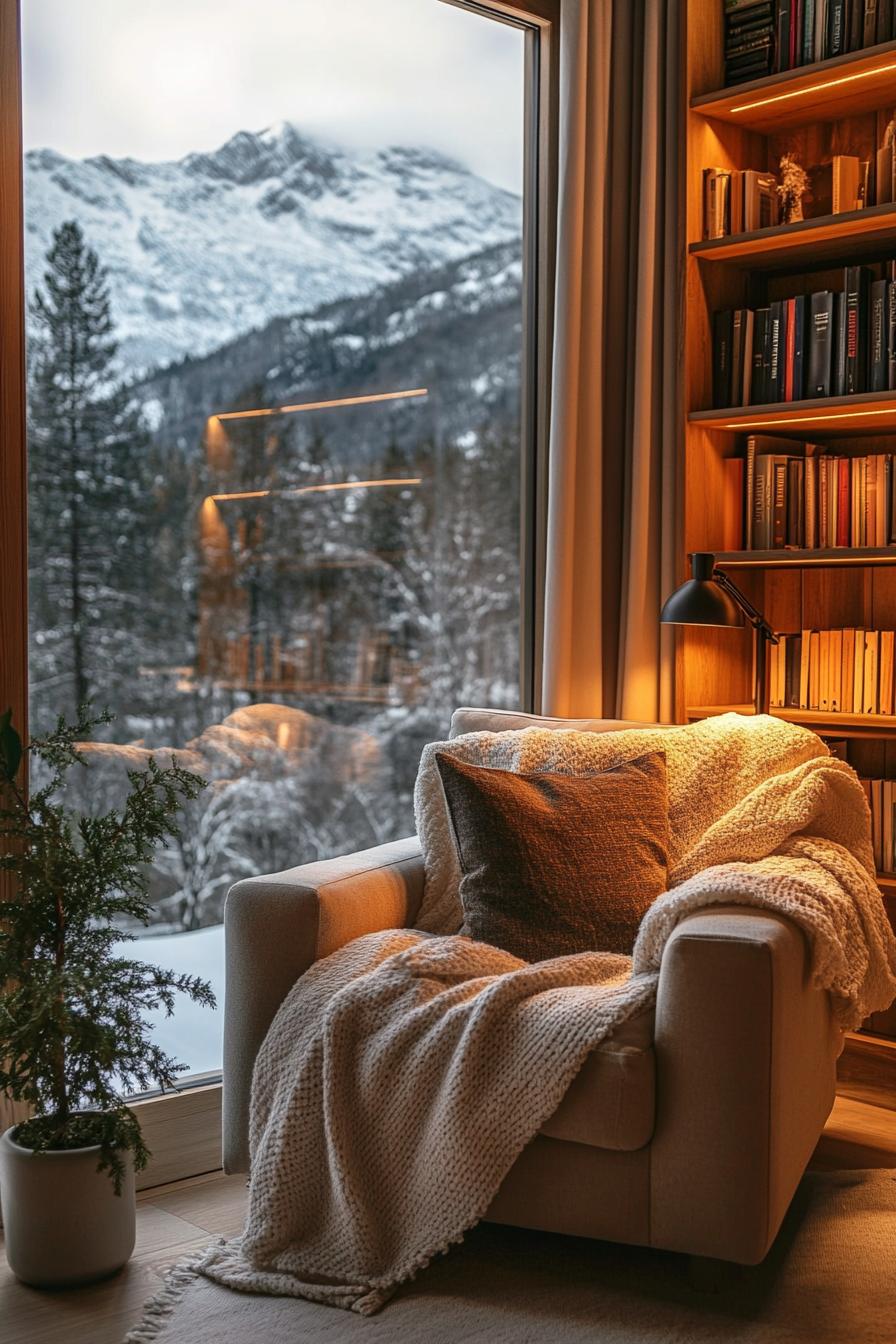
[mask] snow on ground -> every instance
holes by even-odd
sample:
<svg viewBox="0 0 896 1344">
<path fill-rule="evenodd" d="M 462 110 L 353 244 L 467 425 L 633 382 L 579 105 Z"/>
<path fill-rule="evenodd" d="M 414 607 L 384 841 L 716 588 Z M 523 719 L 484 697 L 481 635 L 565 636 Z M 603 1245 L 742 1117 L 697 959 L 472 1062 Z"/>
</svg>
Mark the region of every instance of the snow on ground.
<svg viewBox="0 0 896 1344">
<path fill-rule="evenodd" d="M 224 925 L 217 925 L 190 932 L 142 937 L 128 945 L 127 955 L 176 972 L 200 976 L 211 983 L 218 1005 L 213 1009 L 196 1004 L 184 995 L 178 994 L 173 1016 L 155 1021 L 152 1028 L 152 1039 L 179 1062 L 188 1064 L 190 1073 L 220 1071 L 222 1064 L 222 1036 L 224 985 Z"/>
</svg>

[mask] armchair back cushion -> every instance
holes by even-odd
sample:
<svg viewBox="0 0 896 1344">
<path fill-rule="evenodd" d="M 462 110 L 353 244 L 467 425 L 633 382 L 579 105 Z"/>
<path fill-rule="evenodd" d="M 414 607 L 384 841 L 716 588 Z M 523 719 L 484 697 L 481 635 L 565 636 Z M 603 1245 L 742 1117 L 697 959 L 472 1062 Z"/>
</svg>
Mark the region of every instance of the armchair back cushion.
<svg viewBox="0 0 896 1344">
<path fill-rule="evenodd" d="M 532 962 L 585 951 L 631 952 L 642 916 L 653 900 L 666 889 L 668 844 L 668 802 L 664 753 L 656 751 L 584 778 L 550 772 L 527 774 L 471 765 L 439 752 L 436 757 L 450 817 L 462 877 L 459 892 L 464 912 L 462 932 Z"/>
</svg>

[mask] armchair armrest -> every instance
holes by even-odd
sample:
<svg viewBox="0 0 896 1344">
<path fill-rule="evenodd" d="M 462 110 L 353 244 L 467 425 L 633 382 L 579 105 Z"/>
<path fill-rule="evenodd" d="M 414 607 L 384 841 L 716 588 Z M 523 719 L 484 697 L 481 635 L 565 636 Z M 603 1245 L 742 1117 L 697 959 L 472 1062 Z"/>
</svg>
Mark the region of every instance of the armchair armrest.
<svg viewBox="0 0 896 1344">
<path fill-rule="evenodd" d="M 223 1137 L 225 1170 L 232 1172 L 248 1170 L 248 1121 L 251 1078 L 256 1055 L 280 1004 L 301 974 L 315 961 L 365 933 L 412 924 L 423 894 L 423 861 L 416 836 L 342 857 L 304 865 L 276 874 L 242 880 L 229 890 L 224 912 L 226 986 L 224 1012 Z"/>
<path fill-rule="evenodd" d="M 750 1264 L 762 1260 L 774 1238 L 832 1106 L 841 1036 L 831 1013 L 828 994 L 811 982 L 807 940 L 792 921 L 769 911 L 738 905 L 706 908 L 681 921 L 665 946 L 660 972 L 655 1033 L 657 1112 L 651 1155 L 651 1245 Z"/>
</svg>

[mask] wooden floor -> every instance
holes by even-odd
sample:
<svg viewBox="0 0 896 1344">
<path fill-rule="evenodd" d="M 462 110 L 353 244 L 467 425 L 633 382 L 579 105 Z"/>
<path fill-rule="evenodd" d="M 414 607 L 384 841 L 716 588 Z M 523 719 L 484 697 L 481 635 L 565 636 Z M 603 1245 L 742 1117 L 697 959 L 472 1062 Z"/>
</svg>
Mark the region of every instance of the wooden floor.
<svg viewBox="0 0 896 1344">
<path fill-rule="evenodd" d="M 139 1319 L 144 1301 L 156 1291 L 167 1268 L 182 1256 L 205 1245 L 214 1237 L 234 1235 L 240 1230 L 246 1202 L 245 1178 L 215 1174 L 145 1192 L 139 1197 L 136 1250 L 132 1261 L 118 1276 L 98 1286 L 53 1293 L 35 1291 L 17 1283 L 0 1256 L 0 1339 L 3 1344 L 120 1344 L 128 1329 Z M 839 1096 L 811 1164 L 821 1169 L 896 1167 L 896 1112 Z"/>
</svg>

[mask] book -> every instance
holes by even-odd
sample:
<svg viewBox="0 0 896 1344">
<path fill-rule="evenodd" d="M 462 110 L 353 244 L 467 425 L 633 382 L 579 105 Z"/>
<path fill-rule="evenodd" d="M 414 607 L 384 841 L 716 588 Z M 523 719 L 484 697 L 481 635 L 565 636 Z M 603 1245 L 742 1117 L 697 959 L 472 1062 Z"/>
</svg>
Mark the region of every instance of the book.
<svg viewBox="0 0 896 1344">
<path fill-rule="evenodd" d="M 846 293 L 842 291 L 834 294 L 833 345 L 833 363 L 831 381 L 831 396 L 845 396 L 846 388 L 847 319 Z"/>
<path fill-rule="evenodd" d="M 818 218 L 854 210 L 858 207 L 861 172 L 861 161 L 857 156 L 834 155 L 831 160 L 811 167 L 808 171 L 810 188 L 809 197 L 804 207 L 806 218 Z"/>
<path fill-rule="evenodd" d="M 755 310 L 753 332 L 753 369 L 751 381 L 751 404 L 763 404 L 771 400 L 769 393 L 770 331 L 770 309 L 765 307 Z"/>
<path fill-rule="evenodd" d="M 814 61 L 815 11 L 815 0 L 807 0 L 803 12 L 803 24 L 801 64 L 809 64 Z"/>
<path fill-rule="evenodd" d="M 741 175 L 741 188 L 743 212 L 743 227 L 745 231 L 754 231 L 776 225 L 779 220 L 779 204 L 777 192 L 777 180 L 774 175 L 753 170 L 744 170 Z"/>
<path fill-rule="evenodd" d="M 818 526 L 818 485 L 819 463 L 817 457 L 807 455 L 805 465 L 804 546 L 809 549 L 816 549 L 820 544 Z"/>
<path fill-rule="evenodd" d="M 770 310 L 769 323 L 770 329 L 769 344 L 770 348 L 767 387 L 767 393 L 770 401 L 781 402 L 783 392 L 783 332 L 784 312 L 782 301 L 773 301 L 769 306 Z"/>
<path fill-rule="evenodd" d="M 888 386 L 888 304 L 887 293 L 888 283 L 886 279 L 873 280 L 870 285 L 868 356 L 868 391 L 886 391 Z"/>
<path fill-rule="evenodd" d="M 896 390 L 896 279 L 887 279 L 887 386 L 888 390 Z"/>
<path fill-rule="evenodd" d="M 828 695 L 830 711 L 836 713 L 842 712 L 843 708 L 842 689 L 842 663 L 843 631 L 839 629 L 832 629 L 829 635 Z"/>
<path fill-rule="evenodd" d="M 878 713 L 878 631 L 866 631 L 864 638 L 864 671 L 863 694 L 863 713 L 868 714 Z"/>
<path fill-rule="evenodd" d="M 807 303 L 805 295 L 797 295 L 793 301 L 794 326 L 792 378 L 795 399 L 803 399 L 805 386 L 805 344 Z"/>
<path fill-rule="evenodd" d="M 854 633 L 854 663 L 853 686 L 853 705 L 852 712 L 858 714 L 863 712 L 864 689 L 865 641 L 865 631 L 857 628 Z"/>
<path fill-rule="evenodd" d="M 836 513 L 836 535 L 835 546 L 845 548 L 850 547 L 850 491 L 849 460 L 843 457 L 836 458 L 837 468 Z"/>
<path fill-rule="evenodd" d="M 867 311 L 868 269 L 861 266 L 848 266 L 845 271 L 845 282 L 847 318 L 846 351 L 846 394 L 850 395 L 864 391 L 867 341 L 864 315 Z"/>
<path fill-rule="evenodd" d="M 879 205 L 893 202 L 893 175 L 894 153 L 893 144 L 886 144 L 876 151 L 875 162 L 875 203 Z"/>
<path fill-rule="evenodd" d="M 800 647 L 801 648 L 799 690 L 799 706 L 804 707 L 809 707 L 810 701 L 810 692 L 809 688 L 810 678 L 809 668 L 810 664 L 810 656 L 811 632 L 807 629 L 802 629 Z"/>
<path fill-rule="evenodd" d="M 842 632 L 841 663 L 841 704 L 844 712 L 851 713 L 853 704 L 854 669 L 855 657 L 855 641 L 856 633 L 854 629 L 846 628 Z"/>
<path fill-rule="evenodd" d="M 799 396 L 799 392 L 795 392 L 794 385 L 795 350 L 796 332 L 796 298 L 791 298 L 784 301 L 785 328 L 783 380 L 784 381 L 783 400 L 787 402 L 794 400 Z"/>
<path fill-rule="evenodd" d="M 712 378 L 714 407 L 721 408 L 731 405 L 731 350 L 733 327 L 733 312 L 729 310 L 722 310 L 715 313 L 713 320 L 713 361 Z"/>
<path fill-rule="evenodd" d="M 827 57 L 835 57 L 843 54 L 845 50 L 845 0 L 829 0 L 829 31 L 827 47 Z"/>
<path fill-rule="evenodd" d="M 810 295 L 809 306 L 809 321 L 808 354 L 805 394 L 810 398 L 831 396 L 831 372 L 832 368 L 834 296 L 829 290 Z"/>
<path fill-rule="evenodd" d="M 786 529 L 786 546 L 793 548 L 803 548 L 805 544 L 804 536 L 805 532 L 804 482 L 805 470 L 805 461 L 798 458 L 792 458 L 787 462 L 786 501 L 787 524 Z"/>
<path fill-rule="evenodd" d="M 780 461 L 776 460 L 774 464 L 772 529 L 771 544 L 773 549 L 782 549 L 786 546 L 787 532 L 787 480 L 788 468 L 787 459 Z"/>
<path fill-rule="evenodd" d="M 731 367 L 730 388 L 730 405 L 739 406 L 743 404 L 743 376 L 745 341 L 745 309 L 735 309 L 732 315 Z"/>
<path fill-rule="evenodd" d="M 881 630 L 879 640 L 879 712 L 883 714 L 893 714 L 894 710 L 894 630 Z"/>
<path fill-rule="evenodd" d="M 775 71 L 780 72 L 789 68 L 790 45 L 790 25 L 791 9 L 790 0 L 778 0 L 776 16 L 775 51 Z"/>
<path fill-rule="evenodd" d="M 865 0 L 862 46 L 867 47 L 875 45 L 876 41 L 876 33 L 878 0 Z"/>
<path fill-rule="evenodd" d="M 896 789 L 892 780 L 883 780 L 882 785 L 882 798 L 883 814 L 881 831 L 882 835 L 882 852 L 878 871 L 892 873 L 894 866 L 894 812 L 894 803 L 896 803 Z"/>
</svg>

